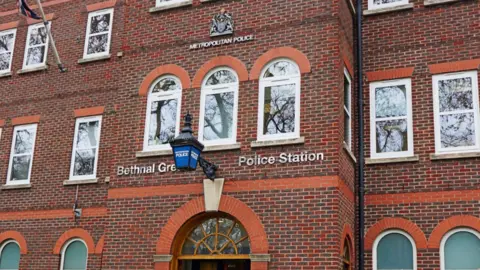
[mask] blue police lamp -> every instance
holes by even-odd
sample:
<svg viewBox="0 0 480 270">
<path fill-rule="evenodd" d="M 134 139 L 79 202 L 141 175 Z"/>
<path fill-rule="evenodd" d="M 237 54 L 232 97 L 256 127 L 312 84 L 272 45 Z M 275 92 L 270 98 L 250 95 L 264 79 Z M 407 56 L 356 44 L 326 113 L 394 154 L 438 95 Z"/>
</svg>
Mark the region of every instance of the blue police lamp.
<svg viewBox="0 0 480 270">
<path fill-rule="evenodd" d="M 173 152 L 175 164 L 177 170 L 192 171 L 196 170 L 198 163 L 201 166 L 205 174 L 209 179 L 214 180 L 216 172 L 218 166 L 214 164 L 207 161 L 200 156 L 205 146 L 196 139 L 193 135 L 192 124 L 192 117 L 187 111 L 187 115 L 185 117 L 185 123 L 184 127 L 179 135 L 170 142 Z"/>
</svg>

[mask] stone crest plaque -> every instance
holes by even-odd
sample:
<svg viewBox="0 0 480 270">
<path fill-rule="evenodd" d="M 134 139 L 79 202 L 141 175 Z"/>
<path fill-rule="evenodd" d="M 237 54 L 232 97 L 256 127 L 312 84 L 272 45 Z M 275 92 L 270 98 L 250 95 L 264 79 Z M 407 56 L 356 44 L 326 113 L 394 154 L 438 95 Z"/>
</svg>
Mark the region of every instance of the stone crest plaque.
<svg viewBox="0 0 480 270">
<path fill-rule="evenodd" d="M 212 37 L 226 35 L 233 34 L 234 26 L 234 22 L 231 14 L 227 13 L 223 8 L 220 13 L 215 15 L 212 20 L 210 30 L 210 36 Z"/>
</svg>

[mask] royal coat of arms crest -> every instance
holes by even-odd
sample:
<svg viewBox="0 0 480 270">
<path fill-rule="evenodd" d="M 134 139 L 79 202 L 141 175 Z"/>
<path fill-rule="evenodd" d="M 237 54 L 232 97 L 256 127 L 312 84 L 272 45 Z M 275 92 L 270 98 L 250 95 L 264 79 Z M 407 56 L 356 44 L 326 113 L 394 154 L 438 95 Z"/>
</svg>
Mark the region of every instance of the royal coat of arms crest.
<svg viewBox="0 0 480 270">
<path fill-rule="evenodd" d="M 233 18 L 232 18 L 231 14 L 225 12 L 225 9 L 222 9 L 220 13 L 215 15 L 212 20 L 210 30 L 210 37 L 225 35 L 233 34 L 234 24 Z"/>
</svg>

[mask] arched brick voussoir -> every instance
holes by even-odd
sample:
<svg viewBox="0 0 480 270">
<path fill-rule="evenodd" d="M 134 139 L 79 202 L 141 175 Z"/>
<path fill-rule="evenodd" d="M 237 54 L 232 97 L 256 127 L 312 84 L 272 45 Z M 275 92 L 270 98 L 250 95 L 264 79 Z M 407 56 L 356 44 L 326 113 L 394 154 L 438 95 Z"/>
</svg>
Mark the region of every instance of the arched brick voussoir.
<svg viewBox="0 0 480 270">
<path fill-rule="evenodd" d="M 25 239 L 21 233 L 16 231 L 6 231 L 1 233 L 0 234 L 0 246 L 4 241 L 11 240 L 15 240 L 18 244 L 20 248 L 20 253 L 23 254 L 27 254 L 28 250 L 27 248 L 27 244 Z"/>
<path fill-rule="evenodd" d="M 343 229 L 342 236 L 340 239 L 340 254 L 342 254 L 343 253 L 345 241 L 347 238 L 348 237 L 350 245 L 350 252 L 352 257 L 355 253 L 354 236 L 353 230 L 349 224 L 345 224 Z M 354 261 L 354 260 L 355 259 L 351 260 Z"/>
<path fill-rule="evenodd" d="M 95 247 L 93 239 L 90 234 L 86 230 L 78 228 L 74 228 L 76 229 L 71 229 L 62 234 L 62 235 L 57 241 L 55 245 L 53 250 L 53 254 L 57 254 L 57 255 L 61 253 L 62 248 L 66 242 L 70 240 L 70 239 L 77 238 L 81 239 L 86 243 L 89 255 L 90 254 L 94 254 L 95 252 Z"/>
<path fill-rule="evenodd" d="M 268 240 L 263 225 L 251 208 L 239 200 L 229 196 L 223 195 L 220 202 L 219 211 L 226 213 L 236 218 L 245 228 L 250 239 L 251 248 L 252 254 L 264 254 L 268 253 Z M 188 202 L 177 210 L 169 219 L 163 228 L 156 246 L 156 254 L 170 254 L 176 234 L 188 220 L 197 215 L 205 212 L 204 197 L 202 196 Z"/>
<path fill-rule="evenodd" d="M 437 225 L 432 232 L 429 238 L 428 243 L 428 248 L 439 249 L 441 241 L 444 235 L 451 230 L 456 228 L 465 227 L 473 229 L 480 232 L 480 218 L 472 216 L 466 215 L 460 215 L 458 216 L 454 216 L 444 220 Z"/>
<path fill-rule="evenodd" d="M 417 249 L 427 249 L 427 240 L 422 230 L 414 223 L 406 219 L 400 218 L 386 218 L 381 220 L 369 228 L 368 232 L 366 233 L 365 240 L 365 250 L 372 250 L 375 239 L 383 232 L 387 230 L 393 230 L 398 229 L 403 231 L 409 234 L 413 239 L 415 243 Z"/>
<path fill-rule="evenodd" d="M 95 254 L 101 254 L 103 253 L 104 243 L 104 238 L 106 237 L 102 236 L 97 243 L 96 247 L 95 248 Z"/>
<path fill-rule="evenodd" d="M 190 78 L 187 71 L 179 66 L 172 64 L 166 64 L 168 65 L 163 65 L 156 68 L 149 73 L 144 79 L 139 89 L 139 96 L 147 96 L 151 85 L 157 79 L 161 76 L 166 75 L 172 75 L 178 77 L 182 85 L 182 89 L 187 89 L 191 87 Z"/>
<path fill-rule="evenodd" d="M 238 59 L 234 57 L 228 56 L 218 56 L 203 64 L 197 72 L 192 82 L 192 87 L 197 88 L 201 87 L 202 82 L 208 72 L 217 67 L 223 67 L 221 66 L 229 67 L 234 70 L 237 74 L 240 81 L 248 81 L 248 72 L 244 63 Z"/>
<path fill-rule="evenodd" d="M 301 74 L 307 73 L 311 72 L 311 66 L 310 62 L 305 54 L 298 50 L 294 48 L 290 47 L 281 47 L 272 49 L 265 53 L 257 59 L 250 72 L 250 80 L 258 80 L 261 72 L 264 67 L 271 61 L 275 59 L 282 58 L 287 58 L 297 63 Z"/>
</svg>

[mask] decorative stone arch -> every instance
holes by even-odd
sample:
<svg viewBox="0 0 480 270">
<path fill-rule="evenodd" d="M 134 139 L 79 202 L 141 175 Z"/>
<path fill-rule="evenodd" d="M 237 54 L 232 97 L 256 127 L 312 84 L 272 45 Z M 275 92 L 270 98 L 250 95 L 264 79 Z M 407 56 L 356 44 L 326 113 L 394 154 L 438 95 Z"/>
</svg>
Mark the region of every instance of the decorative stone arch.
<svg viewBox="0 0 480 270">
<path fill-rule="evenodd" d="M 173 75 L 177 77 L 182 84 L 182 89 L 186 89 L 190 88 L 190 78 L 187 72 L 182 67 L 172 64 L 163 65 L 158 67 L 150 72 L 144 79 L 139 89 L 139 96 L 147 96 L 151 86 L 153 82 L 161 76 L 166 75 Z"/>
<path fill-rule="evenodd" d="M 352 259 L 352 263 L 353 262 L 355 258 L 354 257 L 355 252 L 354 247 L 354 234 L 352 229 L 350 225 L 349 224 L 345 224 L 343 230 L 342 235 L 340 239 L 340 254 L 342 254 L 344 247 L 345 241 L 348 240 L 350 250 Z"/>
<path fill-rule="evenodd" d="M 62 248 L 67 241 L 73 238 L 79 238 L 81 239 L 85 242 L 87 246 L 88 254 L 94 254 L 95 252 L 95 247 L 93 239 L 90 234 L 86 230 L 78 228 L 74 228 L 76 229 L 71 229 L 62 234 L 62 235 L 57 241 L 55 245 L 53 250 L 53 254 L 59 255 L 61 252 Z"/>
<path fill-rule="evenodd" d="M 103 253 L 104 243 L 104 236 L 102 236 L 97 243 L 96 247 L 95 248 L 95 254 L 101 254 Z"/>
<path fill-rule="evenodd" d="M 480 233 L 480 218 L 472 216 L 464 215 L 460 215 L 458 216 L 454 216 L 446 219 L 441 222 L 435 227 L 430 236 L 428 240 L 428 248 L 436 249 L 440 248 L 441 241 L 444 235 L 455 228 L 459 228 L 463 227 L 470 228 Z"/>
<path fill-rule="evenodd" d="M 269 258 L 268 253 L 269 246 L 266 233 L 260 220 L 251 208 L 244 203 L 237 199 L 226 195 L 222 195 L 219 207 L 219 211 L 227 214 L 237 219 L 244 227 L 250 239 L 251 257 L 251 270 L 267 270 Z M 196 216 L 205 212 L 204 196 L 201 196 L 188 202 L 178 209 L 169 219 L 163 228 L 156 246 L 156 257 L 161 258 L 155 262 L 155 270 L 166 270 L 170 269 L 174 243 L 178 231 L 182 229 L 183 225 Z"/>
<path fill-rule="evenodd" d="M 6 231 L 2 233 L 0 233 L 0 245 L 1 247 L 2 243 L 8 240 L 13 240 L 17 242 L 19 246 L 20 250 L 20 254 L 27 254 L 28 250 L 27 248 L 27 244 L 25 239 L 21 233 L 16 231 Z"/>
<path fill-rule="evenodd" d="M 386 218 L 381 220 L 369 228 L 368 232 L 366 233 L 365 240 L 365 250 L 372 250 L 375 239 L 383 232 L 387 230 L 394 229 L 399 229 L 409 234 L 413 239 L 415 243 L 417 250 L 427 248 L 427 240 L 422 230 L 414 223 L 406 219 L 400 218 Z"/>
<path fill-rule="evenodd" d="M 228 56 L 219 56 L 210 60 L 201 66 L 197 72 L 193 80 L 192 85 L 193 88 L 197 88 L 201 87 L 204 78 L 208 72 L 217 67 L 225 66 L 230 68 L 234 70 L 237 74 L 240 81 L 248 81 L 248 72 L 244 63 L 238 59 L 234 57 Z"/>
<path fill-rule="evenodd" d="M 287 58 L 295 62 L 298 66 L 301 74 L 307 73 L 311 72 L 311 66 L 310 62 L 305 54 L 298 50 L 294 48 L 290 47 L 281 47 L 272 49 L 265 53 L 257 59 L 250 72 L 250 80 L 258 80 L 261 74 L 260 74 L 264 67 L 270 62 L 275 59 L 282 58 Z"/>
</svg>

